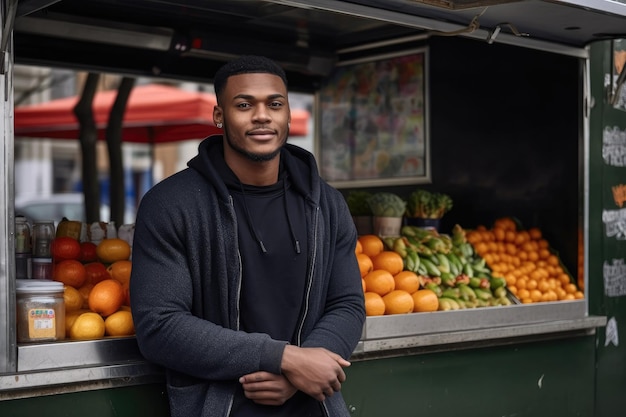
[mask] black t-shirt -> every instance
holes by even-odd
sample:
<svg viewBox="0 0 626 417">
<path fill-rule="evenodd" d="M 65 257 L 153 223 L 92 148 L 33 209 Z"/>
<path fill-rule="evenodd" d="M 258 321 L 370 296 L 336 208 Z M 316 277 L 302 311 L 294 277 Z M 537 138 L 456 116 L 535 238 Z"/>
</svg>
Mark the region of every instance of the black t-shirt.
<svg viewBox="0 0 626 417">
<path fill-rule="evenodd" d="M 297 325 L 301 316 L 306 284 L 308 262 L 307 255 L 307 235 L 304 198 L 290 186 L 288 174 L 281 171 L 277 184 L 260 187 L 241 184 L 220 157 L 222 165 L 219 169 L 232 196 L 237 216 L 239 240 L 243 275 L 240 299 L 240 329 L 249 332 L 267 333 L 274 339 L 296 344 Z M 246 399 L 240 387 L 235 398 L 230 417 L 299 416 L 322 417 L 321 404 L 306 394 L 298 392 L 282 406 L 263 406 Z"/>
</svg>

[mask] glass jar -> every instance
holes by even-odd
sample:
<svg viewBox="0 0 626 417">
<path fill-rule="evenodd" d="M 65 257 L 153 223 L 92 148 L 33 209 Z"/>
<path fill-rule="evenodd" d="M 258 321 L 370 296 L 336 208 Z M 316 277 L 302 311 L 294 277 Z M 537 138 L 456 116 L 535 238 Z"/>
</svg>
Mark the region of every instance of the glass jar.
<svg viewBox="0 0 626 417">
<path fill-rule="evenodd" d="M 40 279 L 53 280 L 53 269 L 54 267 L 52 258 L 31 258 L 31 277 L 34 279 Z"/>
<path fill-rule="evenodd" d="M 64 287 L 62 283 L 53 281 L 30 279 L 16 280 L 17 327 L 17 342 L 22 343 L 63 340 L 65 337 L 65 324 Z"/>
<path fill-rule="evenodd" d="M 33 226 L 33 243 L 32 245 L 33 257 L 37 258 L 46 258 L 51 257 L 51 244 L 55 234 L 55 227 L 53 221 L 41 221 L 39 222 L 35 222 Z"/>
<path fill-rule="evenodd" d="M 15 252 L 20 254 L 27 253 L 31 253 L 31 233 L 30 226 L 25 217 L 21 216 L 17 216 L 15 219 Z"/>
</svg>

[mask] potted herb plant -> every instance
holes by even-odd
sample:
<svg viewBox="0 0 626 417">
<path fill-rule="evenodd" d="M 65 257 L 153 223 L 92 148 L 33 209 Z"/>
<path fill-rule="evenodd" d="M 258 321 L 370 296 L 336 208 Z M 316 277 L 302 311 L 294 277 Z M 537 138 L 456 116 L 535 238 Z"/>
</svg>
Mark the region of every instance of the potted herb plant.
<svg viewBox="0 0 626 417">
<path fill-rule="evenodd" d="M 382 237 L 389 236 L 396 236 L 400 235 L 400 230 L 402 226 L 402 221 L 406 208 L 406 201 L 401 198 L 396 194 L 388 192 L 380 192 L 372 195 L 368 200 L 373 216 L 373 233 Z"/>
<path fill-rule="evenodd" d="M 368 200 L 372 195 L 371 193 L 360 190 L 355 190 L 349 192 L 346 198 L 346 201 L 356 227 L 358 235 L 372 234 L 373 230 L 372 225 L 372 212 Z"/>
<path fill-rule="evenodd" d="M 406 215 L 407 224 L 415 225 L 421 227 L 427 227 L 437 229 L 438 231 L 440 220 L 453 206 L 453 202 L 450 196 L 446 194 L 434 192 L 430 192 L 422 189 L 419 189 L 412 192 L 407 199 Z"/>
</svg>

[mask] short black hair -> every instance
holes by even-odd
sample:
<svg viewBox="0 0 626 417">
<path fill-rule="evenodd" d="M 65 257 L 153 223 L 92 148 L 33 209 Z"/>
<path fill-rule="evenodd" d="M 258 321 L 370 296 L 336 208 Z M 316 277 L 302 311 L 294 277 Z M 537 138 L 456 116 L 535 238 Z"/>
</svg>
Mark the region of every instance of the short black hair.
<svg viewBox="0 0 626 417">
<path fill-rule="evenodd" d="M 287 88 L 288 84 L 285 72 L 277 63 L 270 59 L 265 57 L 252 55 L 243 55 L 225 64 L 216 72 L 213 83 L 215 92 L 218 98 L 224 90 L 228 78 L 235 75 L 254 73 L 263 73 L 272 74 L 280 77 Z"/>
</svg>

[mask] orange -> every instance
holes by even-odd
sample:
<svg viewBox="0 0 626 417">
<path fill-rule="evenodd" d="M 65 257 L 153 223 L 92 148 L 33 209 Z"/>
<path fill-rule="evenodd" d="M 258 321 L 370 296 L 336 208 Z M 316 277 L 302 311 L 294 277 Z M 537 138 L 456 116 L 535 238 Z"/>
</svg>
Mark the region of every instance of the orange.
<svg viewBox="0 0 626 417">
<path fill-rule="evenodd" d="M 416 273 L 406 270 L 408 271 L 402 271 L 395 275 L 394 276 L 395 285 L 395 289 L 402 290 L 406 291 L 411 294 L 415 292 L 419 289 L 420 283 L 418 275 Z"/>
<path fill-rule="evenodd" d="M 363 277 L 373 270 L 373 264 L 371 258 L 367 255 L 363 253 L 358 253 L 360 254 L 356 254 L 356 256 L 358 263 L 361 275 L 361 277 Z"/>
<path fill-rule="evenodd" d="M 412 296 L 414 303 L 414 312 L 428 312 L 437 311 L 439 306 L 439 300 L 435 292 L 429 289 L 421 289 L 412 294 Z"/>
<path fill-rule="evenodd" d="M 95 262 L 91 262 L 84 265 L 86 272 L 86 283 L 96 284 L 102 280 L 112 278 L 107 270 L 107 266 L 101 262 L 97 261 Z"/>
<path fill-rule="evenodd" d="M 92 242 L 81 242 L 80 245 L 81 254 L 80 255 L 79 260 L 84 263 L 94 262 L 98 260 L 96 251 L 97 245 Z"/>
<path fill-rule="evenodd" d="M 53 239 L 50 248 L 53 259 L 54 258 L 55 262 L 72 259 L 77 260 L 80 258 L 81 250 L 79 241 L 71 237 L 63 236 L 65 237 L 58 237 Z"/>
<path fill-rule="evenodd" d="M 131 272 L 132 268 L 132 262 L 129 260 L 121 260 L 113 263 L 107 268 L 110 277 L 118 281 L 123 284 L 128 285 L 130 281 Z"/>
<path fill-rule="evenodd" d="M 96 246 L 96 252 L 99 260 L 104 263 L 112 263 L 121 260 L 126 260 L 130 258 L 131 252 L 131 248 L 129 243 L 122 239 L 116 238 L 110 238 L 108 239 L 104 239 Z"/>
<path fill-rule="evenodd" d="M 361 242 L 357 240 L 356 243 L 355 250 L 355 254 L 357 254 L 362 253 L 363 249 Z"/>
<path fill-rule="evenodd" d="M 504 228 L 500 227 L 494 227 L 493 230 L 494 235 L 496 240 L 499 241 L 504 241 L 505 239 L 506 230 Z"/>
<path fill-rule="evenodd" d="M 130 311 L 123 310 L 119 310 L 106 318 L 104 322 L 105 328 L 105 334 L 109 336 L 129 336 L 134 334 L 135 330 L 133 322 L 132 315 Z"/>
<path fill-rule="evenodd" d="M 78 317 L 83 314 L 87 312 L 89 312 L 89 310 L 85 309 L 81 309 L 77 310 L 68 312 L 66 310 L 65 319 L 65 331 L 66 337 L 70 337 L 70 330 L 72 326 Z"/>
<path fill-rule="evenodd" d="M 385 304 L 385 314 L 393 315 L 394 314 L 407 314 L 413 312 L 414 306 L 414 301 L 411 295 L 407 292 L 403 290 L 393 290 L 382 297 Z"/>
<path fill-rule="evenodd" d="M 361 277 L 362 282 L 362 286 L 363 292 L 366 292 L 366 284 L 364 279 L 362 278 Z"/>
<path fill-rule="evenodd" d="M 125 297 L 124 289 L 121 283 L 113 279 L 107 279 L 96 284 L 89 293 L 88 301 L 89 309 L 94 312 L 98 313 L 105 317 L 109 316 L 119 310 L 120 306 L 124 303 Z"/>
<path fill-rule="evenodd" d="M 373 269 L 382 269 L 387 271 L 394 275 L 398 274 L 402 271 L 404 267 L 404 263 L 402 257 L 397 252 L 393 251 L 387 251 L 383 250 L 378 254 L 372 257 Z"/>
<path fill-rule="evenodd" d="M 540 240 L 542 237 L 542 233 L 540 229 L 536 227 L 534 227 L 528 230 L 529 235 L 532 240 Z"/>
<path fill-rule="evenodd" d="M 379 294 L 372 292 L 365 292 L 364 294 L 366 315 L 369 316 L 377 316 L 384 315 L 385 311 L 385 304 L 382 298 Z"/>
<path fill-rule="evenodd" d="M 82 263 L 76 260 L 68 259 L 70 260 L 64 260 L 56 264 L 53 271 L 53 280 L 61 282 L 64 284 L 77 288 L 81 287 L 86 282 L 86 270 Z"/>
<path fill-rule="evenodd" d="M 362 246 L 362 252 L 368 256 L 372 257 L 378 254 L 384 250 L 384 246 L 383 242 L 381 238 L 375 235 L 369 234 L 371 235 L 361 235 L 358 239 Z"/>
<path fill-rule="evenodd" d="M 94 312 L 86 312 L 76 318 L 70 329 L 70 338 L 74 340 L 90 340 L 102 338 L 105 334 L 105 328 L 104 319 L 98 314 Z"/>
<path fill-rule="evenodd" d="M 94 286 L 94 284 L 90 283 L 85 283 L 84 285 L 79 288 L 78 287 L 79 294 L 80 293 L 83 300 L 82 308 L 84 309 L 88 309 L 89 308 L 88 304 L 88 300 L 89 294 L 91 290 Z"/>
<path fill-rule="evenodd" d="M 392 274 L 385 270 L 373 270 L 364 277 L 366 283 L 366 287 L 369 292 L 374 292 L 382 296 L 394 290 L 395 288 L 395 281 Z"/>
<path fill-rule="evenodd" d="M 509 217 L 501 217 L 503 218 L 499 218 L 494 221 L 494 228 L 498 227 L 499 228 L 503 228 L 501 229 L 506 230 L 515 231 L 517 227 L 516 221 Z"/>
<path fill-rule="evenodd" d="M 78 310 L 82 308 L 83 304 L 83 300 L 82 296 L 79 291 L 75 288 L 71 286 L 65 285 L 64 288 L 64 296 L 65 313 Z"/>
</svg>

